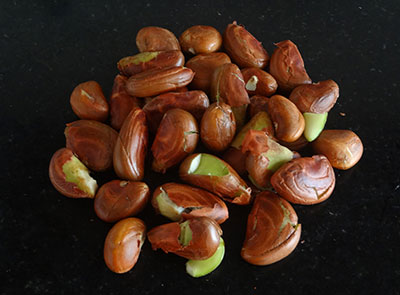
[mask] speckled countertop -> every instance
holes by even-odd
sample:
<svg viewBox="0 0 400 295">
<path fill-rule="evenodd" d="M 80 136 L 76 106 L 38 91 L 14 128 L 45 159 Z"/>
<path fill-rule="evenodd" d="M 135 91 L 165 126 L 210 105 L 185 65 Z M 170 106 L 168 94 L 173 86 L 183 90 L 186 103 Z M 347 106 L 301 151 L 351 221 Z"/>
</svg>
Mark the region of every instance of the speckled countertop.
<svg viewBox="0 0 400 295">
<path fill-rule="evenodd" d="M 400 64 L 400 6 L 397 1 L 364 1 L 358 4 L 353 1 L 236 1 L 200 1 L 21 1 L 16 0 L 0 2 L 0 161 L 2 168 L 0 202 L 0 294 L 276 294 L 400 294 L 400 162 L 398 158 L 400 150 L 400 86 L 398 69 Z M 64 125 L 76 119 L 69 106 L 69 96 L 74 86 L 83 81 L 97 80 L 108 95 L 116 72 L 116 62 L 122 57 L 136 53 L 135 36 L 140 27 L 151 25 L 166 27 L 178 35 L 189 26 L 196 24 L 212 25 L 221 31 L 234 19 L 242 24 L 262 42 L 270 54 L 274 49 L 273 43 L 286 39 L 294 41 L 301 51 L 308 72 L 313 80 L 333 79 L 339 84 L 341 96 L 329 115 L 327 128 L 352 129 L 362 138 L 365 148 L 363 157 L 357 166 L 347 171 L 336 171 L 337 185 L 332 197 L 322 204 L 309 207 L 295 206 L 303 227 L 301 242 L 291 256 L 271 266 L 257 267 L 248 264 L 239 257 L 250 207 L 229 206 L 231 218 L 222 226 L 227 247 L 224 261 L 214 273 L 201 279 L 193 279 L 185 273 L 184 259 L 151 250 L 149 243 L 144 245 L 139 261 L 133 270 L 124 275 L 115 275 L 105 267 L 102 256 L 104 238 L 111 225 L 103 223 L 95 216 L 92 200 L 76 200 L 65 198 L 55 191 L 48 178 L 48 166 L 51 154 L 65 144 Z M 150 228 L 166 221 L 148 208 L 140 215 Z M 165 176 L 148 173 L 150 187 L 174 178 L 173 173 Z M 109 179 L 111 175 L 96 175 L 100 184 Z"/>
</svg>

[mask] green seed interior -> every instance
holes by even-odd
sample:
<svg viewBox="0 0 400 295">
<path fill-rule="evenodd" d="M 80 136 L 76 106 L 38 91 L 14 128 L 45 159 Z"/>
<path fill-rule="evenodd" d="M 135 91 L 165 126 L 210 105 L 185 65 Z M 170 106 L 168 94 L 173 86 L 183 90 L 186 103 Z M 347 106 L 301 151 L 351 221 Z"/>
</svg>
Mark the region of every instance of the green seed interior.
<svg viewBox="0 0 400 295">
<path fill-rule="evenodd" d="M 91 196 L 94 196 L 97 188 L 97 182 L 89 175 L 89 171 L 85 165 L 76 157 L 73 155 L 69 161 L 65 162 L 62 168 L 63 172 L 65 175 L 65 181 L 76 184 L 78 188 L 86 193 Z"/>
<path fill-rule="evenodd" d="M 158 205 L 159 210 L 162 215 L 174 221 L 179 221 L 181 218 L 181 214 L 184 210 L 184 208 L 182 207 L 177 206 L 169 197 L 166 191 L 161 187 L 161 189 L 160 187 L 161 192 L 156 198 Z"/>
<path fill-rule="evenodd" d="M 313 113 L 307 113 L 307 112 L 302 114 L 305 120 L 305 123 L 304 136 L 307 140 L 307 141 L 311 142 L 317 138 L 324 128 L 327 120 L 328 115 L 327 111 L 326 113 L 319 114 Z"/>
<path fill-rule="evenodd" d="M 228 175 L 229 173 L 228 167 L 220 160 L 212 155 L 206 154 L 198 154 L 194 159 L 193 157 L 188 173 L 190 174 L 203 175 L 218 176 L 222 177 Z"/>
<path fill-rule="evenodd" d="M 216 251 L 210 258 L 203 260 L 189 260 L 186 264 L 186 269 L 187 273 L 193 277 L 199 277 L 204 276 L 210 273 L 218 267 L 222 261 L 224 257 L 225 251 L 225 246 L 224 241 L 221 237 L 220 239 L 220 243 Z"/>
<path fill-rule="evenodd" d="M 278 143 L 270 138 L 268 138 L 268 144 L 269 148 L 265 155 L 268 159 L 269 163 L 267 168 L 272 171 L 276 171 L 278 169 L 285 163 L 289 161 L 293 158 L 293 152 Z"/>
<path fill-rule="evenodd" d="M 296 228 L 297 224 L 292 223 L 290 219 L 290 213 L 289 209 L 287 209 L 280 201 L 280 206 L 284 214 L 284 216 L 281 225 L 279 229 L 278 235 L 280 234 L 285 227 L 289 224 L 294 228 Z"/>
<path fill-rule="evenodd" d="M 180 224 L 181 232 L 180 231 L 179 241 L 182 246 L 187 246 L 190 242 L 192 239 L 192 231 L 190 228 L 189 224 L 190 220 L 188 220 Z"/>
</svg>

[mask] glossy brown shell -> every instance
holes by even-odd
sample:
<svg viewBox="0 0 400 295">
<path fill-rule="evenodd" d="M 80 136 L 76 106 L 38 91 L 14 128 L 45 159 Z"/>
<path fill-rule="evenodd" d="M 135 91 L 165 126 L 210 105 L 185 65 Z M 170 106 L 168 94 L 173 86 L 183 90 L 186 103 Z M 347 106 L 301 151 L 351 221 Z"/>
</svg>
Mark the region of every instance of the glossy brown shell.
<svg viewBox="0 0 400 295">
<path fill-rule="evenodd" d="M 97 192 L 94 202 L 94 209 L 98 217 L 105 222 L 114 222 L 137 214 L 143 210 L 150 197 L 150 191 L 148 186 L 143 182 L 133 182 L 129 181 L 113 180 L 102 185 Z"/>
<path fill-rule="evenodd" d="M 208 149 L 217 152 L 221 152 L 228 148 L 228 147 L 235 135 L 236 129 L 236 121 L 234 115 L 230 106 L 226 104 L 221 102 L 222 103 L 214 103 L 208 107 L 202 118 L 201 123 L 200 134 L 202 142 Z"/>
<path fill-rule="evenodd" d="M 309 141 L 302 135 L 296 140 L 292 142 L 286 142 L 281 140 L 277 141 L 282 145 L 293 151 L 299 151 L 305 148 L 309 143 Z"/>
<path fill-rule="evenodd" d="M 113 158 L 114 169 L 116 173 L 120 178 L 130 180 L 141 180 L 144 176 L 144 170 L 145 158 L 147 150 L 148 140 L 148 133 L 145 114 L 140 108 L 134 108 L 128 115 L 119 133 L 116 144 L 114 149 Z"/>
<path fill-rule="evenodd" d="M 229 174 L 222 176 L 202 175 L 188 174 L 188 172 L 191 162 L 198 154 L 194 154 L 187 157 L 181 164 L 179 170 L 179 175 L 182 180 L 188 183 L 205 189 L 221 197 L 225 200 L 236 204 L 243 205 L 249 204 L 251 200 L 251 190 L 246 183 L 228 163 L 217 157 L 212 155 L 211 156 L 223 162 L 227 167 Z"/>
<path fill-rule="evenodd" d="M 181 214 L 182 219 L 189 219 L 197 217 L 208 217 L 215 220 L 219 224 L 223 223 L 229 216 L 228 209 L 225 203 L 217 196 L 205 190 L 188 185 L 175 183 L 167 183 L 158 187 L 154 190 L 151 202 L 157 213 L 159 213 L 159 209 L 157 200 L 157 196 L 162 193 L 166 193 L 171 201 L 179 207 L 184 208 Z"/>
<path fill-rule="evenodd" d="M 179 40 L 182 50 L 185 52 L 193 54 L 210 53 L 217 51 L 221 48 L 222 42 L 222 36 L 214 27 L 202 25 L 196 25 L 187 29 L 183 32 L 179 38 Z"/>
<path fill-rule="evenodd" d="M 267 112 L 268 106 L 268 102 L 269 98 L 259 95 L 255 95 L 251 97 L 250 98 L 250 103 L 248 107 L 248 113 L 251 118 L 257 114 L 259 112 L 264 111 L 262 112 Z"/>
<path fill-rule="evenodd" d="M 222 234 L 222 230 L 216 221 L 207 217 L 197 217 L 188 220 L 190 228 L 192 232 L 192 239 L 187 246 L 180 245 L 179 238 L 181 230 L 179 223 L 177 222 L 170 223 L 158 226 L 149 231 L 147 235 L 153 250 L 161 249 L 166 253 L 171 252 L 177 255 L 188 259 L 203 260 L 212 256 L 218 248 L 220 241 L 220 237 Z"/>
<path fill-rule="evenodd" d="M 82 83 L 75 87 L 70 97 L 70 102 L 72 109 L 77 116 L 81 119 L 94 120 L 103 122 L 107 119 L 109 111 L 109 107 L 100 85 L 95 81 L 88 81 Z"/>
<path fill-rule="evenodd" d="M 225 153 L 223 155 L 223 160 L 229 164 L 239 175 L 245 175 L 247 171 L 246 168 L 246 159 L 247 155 L 240 150 L 234 147 L 229 147 Z"/>
<path fill-rule="evenodd" d="M 271 179 L 271 183 L 277 193 L 288 201 L 295 204 L 310 205 L 322 202 L 329 198 L 332 193 L 335 186 L 335 175 L 332 166 L 326 157 L 322 155 L 316 155 L 314 156 L 294 159 L 280 167 L 274 174 Z"/>
<path fill-rule="evenodd" d="M 206 94 L 202 91 L 196 90 L 191 91 L 183 92 L 170 92 L 162 94 L 154 98 L 147 103 L 143 108 L 143 110 L 146 114 L 148 121 L 150 131 L 154 133 L 157 129 L 165 113 L 169 110 L 175 108 L 179 108 L 185 110 L 189 112 L 200 122 L 203 115 L 209 105 L 209 100 Z"/>
<path fill-rule="evenodd" d="M 324 113 L 329 112 L 336 102 L 339 95 L 339 88 L 337 84 L 332 80 L 327 80 L 316 83 L 301 85 L 296 87 L 290 94 L 289 98 L 297 107 L 302 113 L 308 112 L 311 113 L 316 113 L 320 114 Z"/>
<path fill-rule="evenodd" d="M 286 201 L 274 193 L 265 191 L 258 194 L 255 199 L 252 209 L 248 217 L 246 235 L 241 252 L 242 258 L 251 264 L 258 265 L 268 265 L 281 260 L 291 254 L 296 247 L 300 239 L 301 233 L 301 226 L 298 222 L 298 217 L 292 206 Z"/>
<path fill-rule="evenodd" d="M 110 108 L 110 125 L 116 130 L 120 130 L 125 119 L 131 110 L 135 107 L 140 107 L 141 103 L 137 98 L 132 96 L 127 93 L 125 86 L 127 79 L 128 78 L 121 75 L 117 75 L 114 80 L 113 88 L 112 89 L 109 102 Z"/>
<path fill-rule="evenodd" d="M 227 63 L 231 63 L 231 60 L 228 55 L 222 52 L 214 52 L 212 53 L 204 54 L 200 54 L 193 57 L 187 61 L 186 66 L 194 71 L 195 75 L 190 85 L 191 88 L 205 91 L 206 93 L 210 93 L 212 78 L 215 69 L 222 65 Z"/>
<path fill-rule="evenodd" d="M 143 221 L 137 218 L 126 218 L 115 224 L 108 233 L 105 240 L 104 249 L 104 259 L 107 266 L 110 270 L 116 273 L 123 273 L 127 272 L 133 268 L 137 261 L 143 244 L 146 237 L 146 227 Z"/>
<path fill-rule="evenodd" d="M 100 122 L 92 120 L 79 120 L 74 122 L 66 124 L 65 132 L 66 142 L 66 147 L 72 150 L 72 152 L 76 154 L 82 163 L 90 169 L 94 171 L 104 171 L 112 167 L 114 149 L 118 135 L 116 131 L 109 126 Z"/>
<path fill-rule="evenodd" d="M 256 130 L 250 129 L 246 134 L 243 140 L 242 145 L 242 150 L 241 148 L 242 153 L 250 152 L 250 153 L 255 155 L 259 155 L 268 151 L 269 149 L 269 139 L 267 133 L 261 130 Z"/>
<path fill-rule="evenodd" d="M 140 29 L 136 36 L 136 44 L 140 52 L 165 51 L 176 50 L 180 50 L 180 45 L 177 39 L 174 34 L 170 31 L 164 28 L 153 26 L 144 27 Z"/>
<path fill-rule="evenodd" d="M 217 101 L 221 101 L 228 104 L 232 107 L 239 107 L 250 103 L 241 71 L 235 64 L 230 63 L 222 65 L 215 70 L 212 77 L 211 90 L 211 95 L 212 99 Z"/>
<path fill-rule="evenodd" d="M 269 159 L 261 154 L 256 155 L 252 154 L 248 154 L 246 158 L 246 169 L 253 182 L 255 182 L 254 184 L 261 188 L 266 188 L 269 184 L 269 180 L 271 176 L 272 172 L 268 169 L 269 161 Z"/>
<path fill-rule="evenodd" d="M 277 91 L 278 85 L 274 77 L 270 74 L 258 68 L 250 67 L 252 68 L 245 68 L 241 70 L 244 80 L 246 89 L 249 95 L 250 96 L 255 95 L 259 95 L 268 97 L 272 95 Z M 254 79 L 253 76 L 257 77 L 257 83 L 250 83 L 256 85 L 255 90 L 251 90 L 248 83 L 250 79 Z"/>
<path fill-rule="evenodd" d="M 297 108 L 295 104 L 285 97 L 278 95 L 273 95 L 268 101 L 268 112 L 273 122 L 275 131 L 275 135 L 277 139 L 288 142 L 292 142 L 297 140 L 303 133 L 305 126 L 305 121 L 303 116 Z"/>
<path fill-rule="evenodd" d="M 171 67 L 176 67 L 183 66 L 185 62 L 184 56 L 182 52 L 178 50 L 173 50 L 169 51 L 165 51 L 153 52 L 154 58 L 144 61 L 137 60 L 139 56 L 148 53 L 141 53 L 137 55 L 125 57 L 120 60 L 117 65 L 118 68 L 121 73 L 126 76 L 130 76 L 152 69 L 159 69 Z"/>
<path fill-rule="evenodd" d="M 312 144 L 312 147 L 315 152 L 325 155 L 328 159 L 334 168 L 345 170 L 349 169 L 359 162 L 362 156 L 363 152 L 363 145 L 361 140 L 353 131 L 349 130 L 324 130 L 319 136 Z"/>
<path fill-rule="evenodd" d="M 224 48 L 229 55 L 236 64 L 242 68 L 247 67 L 251 67 L 264 68 L 267 64 L 269 60 L 269 56 L 268 54 L 260 42 L 250 33 L 242 26 L 237 25 L 236 21 L 227 26 L 223 35 L 223 42 Z"/>
<path fill-rule="evenodd" d="M 188 92 L 189 90 L 187 86 L 184 86 L 180 87 L 176 89 L 175 88 L 175 92 Z"/>
<path fill-rule="evenodd" d="M 153 69 L 149 70 L 135 75 L 130 77 L 126 83 L 126 89 L 129 94 L 136 97 L 143 97 L 154 96 L 165 92 L 177 90 L 175 89 L 188 85 L 192 80 L 194 76 L 194 72 L 190 69 L 185 67 L 169 67 L 171 68 Z"/>
<path fill-rule="evenodd" d="M 197 123 L 194 117 L 187 111 L 180 109 L 173 109 L 166 112 L 159 126 L 154 140 L 151 149 L 153 157 L 152 169 L 157 172 L 165 173 L 167 169 L 179 163 L 188 155 L 193 152 L 197 145 L 199 137 L 199 131 Z"/>
<path fill-rule="evenodd" d="M 272 76 L 276 79 L 280 89 L 285 92 L 289 92 L 296 87 L 303 84 L 310 84 L 311 80 L 306 71 L 304 67 L 304 63 L 301 55 L 297 47 L 293 42 L 289 40 L 285 40 L 275 44 L 277 47 L 274 51 L 271 57 L 269 71 Z"/>
</svg>

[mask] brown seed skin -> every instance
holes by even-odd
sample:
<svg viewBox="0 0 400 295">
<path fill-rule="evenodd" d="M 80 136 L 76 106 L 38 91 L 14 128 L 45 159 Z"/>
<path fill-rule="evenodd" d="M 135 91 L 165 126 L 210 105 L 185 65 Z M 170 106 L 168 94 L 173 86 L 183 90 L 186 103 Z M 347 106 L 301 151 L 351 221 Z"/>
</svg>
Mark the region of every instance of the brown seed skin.
<svg viewBox="0 0 400 295">
<path fill-rule="evenodd" d="M 278 85 L 274 77 L 268 73 L 258 68 L 245 68 L 241 70 L 245 83 L 246 89 L 249 95 L 250 96 L 257 95 L 266 96 L 268 97 L 272 95 L 277 91 Z M 257 82 L 255 83 L 253 76 L 257 76 Z M 251 90 L 253 85 L 257 86 L 255 90 Z M 251 78 L 253 80 L 248 83 Z"/>
<path fill-rule="evenodd" d="M 232 107 L 239 107 L 250 103 L 241 71 L 235 64 L 229 63 L 220 66 L 215 70 L 212 77 L 211 90 L 211 98 L 214 100 L 223 102 L 230 105 Z"/>
<path fill-rule="evenodd" d="M 283 259 L 293 252 L 299 242 L 301 234 L 301 226 L 298 222 L 298 217 L 292 206 L 288 202 L 281 198 L 275 193 L 265 191 L 258 194 L 255 199 L 252 209 L 248 217 L 246 235 L 241 252 L 242 258 L 249 263 L 255 265 L 268 265 L 274 263 Z"/>
<path fill-rule="evenodd" d="M 334 168 L 345 170 L 349 169 L 359 162 L 362 156 L 363 152 L 363 145 L 361 140 L 353 131 L 349 130 L 324 130 L 319 136 L 312 144 L 312 147 L 315 152 L 326 156 Z"/>
<path fill-rule="evenodd" d="M 190 228 L 192 232 L 192 240 L 185 246 L 181 245 L 178 238 L 181 232 L 181 230 L 178 222 L 169 223 L 158 226 L 149 231 L 147 235 L 153 250 L 161 249 L 166 253 L 171 252 L 177 255 L 188 259 L 201 260 L 207 259 L 213 255 L 219 246 L 220 238 L 222 234 L 222 230 L 216 221 L 207 217 L 197 217 L 188 220 Z"/>
<path fill-rule="evenodd" d="M 194 117 L 188 112 L 184 110 L 175 108 L 166 112 L 159 126 L 151 149 L 153 157 L 152 169 L 157 172 L 165 173 L 167 169 L 177 164 L 181 161 L 188 155 L 193 152 L 197 145 L 199 137 L 199 131 L 197 123 Z"/>
<path fill-rule="evenodd" d="M 280 195 L 288 201 L 295 204 L 310 205 L 322 202 L 329 198 L 335 186 L 335 175 L 332 166 L 326 157 L 322 155 L 316 155 L 314 156 L 294 159 L 280 167 L 273 175 L 271 179 L 271 184 L 277 192 Z"/>
<path fill-rule="evenodd" d="M 266 157 L 264 153 L 271 149 L 270 144 L 270 140 L 268 136 L 264 131 L 258 130 L 249 130 L 246 135 L 242 143 L 242 153 L 247 154 L 245 165 L 246 165 L 246 169 L 249 174 L 249 178 L 251 178 L 252 182 L 259 187 L 264 188 L 269 186 L 270 177 L 273 173 L 268 167 L 270 160 Z"/>
<path fill-rule="evenodd" d="M 116 273 L 125 273 L 133 268 L 137 261 L 143 244 L 146 237 L 146 227 L 143 221 L 137 218 L 127 218 L 122 220 L 121 220 L 113 226 L 106 236 L 104 247 L 104 259 L 107 266 L 110 270 Z"/>
<path fill-rule="evenodd" d="M 269 159 L 260 154 L 256 155 L 251 153 L 247 155 L 245 165 L 246 165 L 246 169 L 249 174 L 249 176 L 254 180 L 255 184 L 262 188 L 266 188 L 269 184 L 269 180 L 272 172 L 268 169 Z"/>
<path fill-rule="evenodd" d="M 268 112 L 273 122 L 275 129 L 275 136 L 280 140 L 288 142 L 293 142 L 297 140 L 303 133 L 305 126 L 305 121 L 303 116 L 294 104 L 288 99 L 280 95 L 273 95 L 268 101 Z"/>
<path fill-rule="evenodd" d="M 308 112 L 322 114 L 330 111 L 336 102 L 339 95 L 339 88 L 337 84 L 332 80 L 327 80 L 316 83 L 310 84 L 306 84 L 298 86 L 291 92 L 289 98 L 297 107 L 302 113 Z"/>
<path fill-rule="evenodd" d="M 264 68 L 267 64 L 269 60 L 269 56 L 268 54 L 259 41 L 242 26 L 237 25 L 236 21 L 226 27 L 223 37 L 223 44 L 225 49 L 228 54 L 237 65 L 242 68 L 251 67 Z"/>
<path fill-rule="evenodd" d="M 247 155 L 236 148 L 231 146 L 227 150 L 224 154 L 223 156 L 223 160 L 227 162 L 238 174 L 243 176 L 247 173 L 246 166 L 246 161 Z"/>
<path fill-rule="evenodd" d="M 120 130 L 121 127 L 125 119 L 131 110 L 135 107 L 141 107 L 141 102 L 137 98 L 129 95 L 126 90 L 125 85 L 127 78 L 121 75 L 117 75 L 114 80 L 114 82 L 109 102 L 110 108 L 110 125 L 116 130 Z"/>
<path fill-rule="evenodd" d="M 184 31 L 180 36 L 179 40 L 181 47 L 184 52 L 194 54 L 209 53 L 217 51 L 221 48 L 222 42 L 222 36 L 214 27 L 202 25 L 197 25 L 189 28 Z"/>
<path fill-rule="evenodd" d="M 233 203 L 240 205 L 246 205 L 250 203 L 251 199 L 251 190 L 246 183 L 229 164 L 216 156 L 212 156 L 221 161 L 227 167 L 229 174 L 223 176 L 203 175 L 190 174 L 188 173 L 192 160 L 199 154 L 194 154 L 187 157 L 181 164 L 179 170 L 179 175 L 182 180 L 188 183 L 205 189 L 217 195 L 227 201 Z"/>
<path fill-rule="evenodd" d="M 235 135 L 236 129 L 236 121 L 230 106 L 224 103 L 219 103 L 215 102 L 206 111 L 203 116 L 201 122 L 200 134 L 203 144 L 209 149 L 215 152 L 219 152 L 223 151 L 228 148 Z"/>
<path fill-rule="evenodd" d="M 192 81 L 189 86 L 194 89 L 202 90 L 207 93 L 210 93 L 210 89 L 212 81 L 212 77 L 215 69 L 222 65 L 227 63 L 231 63 L 231 60 L 228 55 L 222 52 L 213 52 L 215 53 L 201 54 L 197 55 L 193 57 L 187 61 L 186 66 L 194 71 L 195 75 Z"/>
<path fill-rule="evenodd" d="M 114 180 L 103 184 L 97 192 L 94 202 L 94 209 L 97 216 L 102 220 L 106 222 L 115 222 L 127 217 L 135 215 L 142 211 L 150 197 L 149 187 L 144 182 L 135 182 L 116 180 Z"/>
<path fill-rule="evenodd" d="M 145 52 L 132 56 L 125 57 L 120 60 L 117 65 L 120 72 L 124 75 L 129 77 L 136 74 L 152 69 L 159 69 L 171 67 L 176 67 L 183 66 L 185 62 L 184 56 L 182 52 L 177 50 L 170 51 Z M 142 61 L 141 57 L 147 54 L 155 55 L 153 59 Z"/>
<path fill-rule="evenodd" d="M 271 57 L 269 71 L 272 76 L 276 79 L 279 86 L 279 89 L 285 92 L 289 92 L 296 87 L 303 84 L 309 84 L 312 82 L 306 71 L 304 67 L 304 63 L 300 53 L 295 44 L 289 40 L 285 40 L 275 44 L 277 47 L 273 53 Z"/>
<path fill-rule="evenodd" d="M 189 112 L 200 122 L 203 115 L 209 105 L 209 100 L 206 94 L 203 91 L 195 90 L 194 91 L 180 92 L 172 92 L 164 93 L 154 98 L 145 105 L 143 109 L 148 119 L 149 127 L 151 132 L 155 133 L 165 113 L 169 110 L 175 108 L 179 108 L 185 110 Z"/>
<path fill-rule="evenodd" d="M 170 67 L 172 68 L 155 69 L 149 70 L 135 75 L 130 77 L 126 83 L 126 87 L 128 94 L 138 97 L 143 97 L 154 96 L 165 92 L 177 90 L 175 89 L 188 85 L 192 80 L 194 76 L 194 73 L 191 69 L 183 67 Z"/>
<path fill-rule="evenodd" d="M 113 153 L 118 135 L 116 131 L 109 126 L 100 122 L 91 120 L 79 120 L 74 122 L 66 124 L 65 132 L 66 142 L 66 147 L 70 149 L 75 153 L 85 166 L 94 171 L 104 171 L 112 167 Z"/>
<path fill-rule="evenodd" d="M 309 143 L 309 141 L 302 135 L 295 141 L 291 142 L 287 142 L 279 140 L 278 142 L 282 145 L 293 151 L 299 151 L 305 148 Z"/>
<path fill-rule="evenodd" d="M 175 50 L 181 50 L 180 45 L 177 39 L 174 34 L 170 31 L 166 29 L 160 27 L 152 26 L 142 28 L 137 34 L 136 39 L 136 44 L 140 52 L 166 51 Z"/>
<path fill-rule="evenodd" d="M 249 116 L 252 118 L 255 115 L 259 112 L 264 111 L 262 112 L 267 112 L 268 106 L 268 102 L 269 98 L 264 96 L 258 95 L 253 95 L 255 96 L 250 97 L 250 103 L 248 109 Z"/>
<path fill-rule="evenodd" d="M 49 167 L 49 177 L 51 182 L 56 190 L 63 195 L 67 197 L 74 198 L 94 198 L 94 195 L 91 195 L 78 188 L 78 186 L 74 183 L 66 181 L 66 177 L 63 171 L 63 165 L 67 162 L 73 157 L 73 153 L 70 149 L 66 148 L 61 148 L 54 153 L 51 159 Z"/>
<path fill-rule="evenodd" d="M 247 131 L 242 143 L 241 149 L 242 153 L 250 152 L 252 154 L 257 155 L 262 154 L 270 150 L 271 149 L 270 144 L 270 139 L 266 132 L 261 130 L 255 130 L 251 129 Z"/>
<path fill-rule="evenodd" d="M 72 93 L 70 97 L 70 102 L 72 109 L 77 116 L 81 119 L 94 120 L 102 122 L 106 120 L 108 116 L 109 111 L 109 107 L 100 85 L 95 81 L 87 81 L 76 86 Z"/>
<path fill-rule="evenodd" d="M 188 87 L 184 86 L 182 87 L 178 87 L 180 88 L 175 89 L 175 92 L 188 92 L 189 91 Z"/>
<path fill-rule="evenodd" d="M 144 178 L 144 165 L 148 142 L 148 132 L 145 113 L 140 108 L 135 108 L 129 113 L 120 130 L 114 150 L 113 157 L 114 170 L 118 176 L 123 179 L 138 181 Z"/>
<path fill-rule="evenodd" d="M 160 213 L 157 198 L 162 192 L 165 192 L 170 200 L 179 207 L 185 208 L 184 209 L 181 214 L 181 218 L 185 220 L 197 217 L 208 217 L 215 220 L 216 222 L 220 224 L 227 220 L 229 216 L 228 208 L 224 202 L 217 196 L 205 190 L 193 187 L 188 185 L 175 183 L 166 183 L 156 188 L 153 193 L 151 202 L 153 207 L 157 213 Z"/>
</svg>

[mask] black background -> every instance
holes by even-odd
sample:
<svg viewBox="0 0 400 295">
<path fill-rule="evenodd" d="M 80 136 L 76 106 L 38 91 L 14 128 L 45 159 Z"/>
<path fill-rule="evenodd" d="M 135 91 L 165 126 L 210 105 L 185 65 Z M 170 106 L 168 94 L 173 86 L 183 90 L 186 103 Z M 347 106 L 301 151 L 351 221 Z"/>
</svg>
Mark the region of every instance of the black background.
<svg viewBox="0 0 400 295">
<path fill-rule="evenodd" d="M 398 156 L 400 149 L 400 84 L 399 80 L 400 50 L 400 13 L 398 1 L 368 1 L 357 3 L 350 1 L 277 1 L 273 2 L 261 1 L 157 1 L 14 1 L 0 1 L 0 161 L 2 169 L 0 203 L 0 294 L 7 294 L 205 294 L 399 294 L 400 284 L 399 234 L 400 228 L 400 163 Z M 219 268 L 205 278 L 193 279 L 185 273 L 185 260 L 174 255 L 152 250 L 146 241 L 138 262 L 132 271 L 123 275 L 114 274 L 106 268 L 102 255 L 104 239 L 111 226 L 100 221 L 93 212 L 93 201 L 68 199 L 56 192 L 48 178 L 48 164 L 52 154 L 66 144 L 63 134 L 65 123 L 77 120 L 69 105 L 69 95 L 78 83 L 89 80 L 98 80 L 107 96 L 117 71 L 116 63 L 120 58 L 137 53 L 134 36 L 142 26 L 156 25 L 168 28 L 178 36 L 189 26 L 197 24 L 212 25 L 222 32 L 227 24 L 235 20 L 242 24 L 262 42 L 270 54 L 274 43 L 289 38 L 299 46 L 309 74 L 314 81 L 333 79 L 339 84 L 341 94 L 336 105 L 329 114 L 327 128 L 350 129 L 356 132 L 364 142 L 364 156 L 357 166 L 347 171 L 336 171 L 337 185 L 332 197 L 322 204 L 308 207 L 295 206 L 303 227 L 301 241 L 294 253 L 282 261 L 270 266 L 258 267 L 248 264 L 239 257 L 250 207 L 229 206 L 231 217 L 223 226 L 227 254 Z M 145 220 L 149 228 L 167 221 L 148 208 L 138 216 Z M 171 173 L 163 177 L 148 172 L 146 178 L 152 187 L 174 177 Z M 110 175 L 94 175 L 100 185 L 114 176 Z"/>
</svg>

